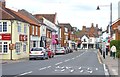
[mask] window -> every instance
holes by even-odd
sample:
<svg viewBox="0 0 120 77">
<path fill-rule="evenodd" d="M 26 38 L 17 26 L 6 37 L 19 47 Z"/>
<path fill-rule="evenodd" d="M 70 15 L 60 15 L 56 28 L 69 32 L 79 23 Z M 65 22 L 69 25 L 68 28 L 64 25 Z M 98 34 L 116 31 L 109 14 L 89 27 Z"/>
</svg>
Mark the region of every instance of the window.
<svg viewBox="0 0 120 77">
<path fill-rule="evenodd" d="M 34 36 L 34 26 L 32 26 L 32 33 Z"/>
<path fill-rule="evenodd" d="M 2 23 L 0 21 L 0 32 L 2 32 Z"/>
<path fill-rule="evenodd" d="M 21 32 L 21 26 L 19 22 L 18 25 L 18 32 Z"/>
<path fill-rule="evenodd" d="M 6 42 L 0 42 L 0 53 L 7 53 L 8 51 L 8 43 Z"/>
<path fill-rule="evenodd" d="M 68 28 L 65 28 L 65 32 L 68 32 Z"/>
<path fill-rule="evenodd" d="M 0 22 L 0 32 L 7 32 L 7 22 L 2 22 L 4 23 Z"/>
<path fill-rule="evenodd" d="M 7 42 L 4 42 L 3 49 L 3 53 L 7 53 L 8 51 L 8 47 Z"/>
<path fill-rule="evenodd" d="M 84 42 L 86 42 L 86 39 L 84 39 Z"/>
<path fill-rule="evenodd" d="M 33 47 L 36 47 L 36 41 L 33 41 Z"/>
<path fill-rule="evenodd" d="M 38 29 L 36 25 L 36 35 L 38 35 Z"/>
<path fill-rule="evenodd" d="M 23 52 L 26 52 L 26 44 L 24 44 L 23 47 Z"/>
<path fill-rule="evenodd" d="M 0 42 L 0 53 L 2 53 L 2 42 Z"/>
<path fill-rule="evenodd" d="M 26 35 L 27 31 L 27 27 L 28 26 L 24 25 L 24 32 Z"/>
<path fill-rule="evenodd" d="M 7 32 L 7 22 L 3 22 L 3 32 Z"/>
<path fill-rule="evenodd" d="M 16 52 L 19 53 L 20 53 L 20 43 L 16 43 L 16 47 L 14 48 L 16 48 Z"/>
</svg>

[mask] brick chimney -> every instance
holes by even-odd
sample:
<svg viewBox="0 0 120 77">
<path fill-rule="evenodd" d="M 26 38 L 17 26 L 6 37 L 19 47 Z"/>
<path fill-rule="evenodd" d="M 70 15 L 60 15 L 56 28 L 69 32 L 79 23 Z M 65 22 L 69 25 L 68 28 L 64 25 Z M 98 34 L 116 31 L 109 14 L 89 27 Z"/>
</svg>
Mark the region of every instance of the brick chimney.
<svg viewBox="0 0 120 77">
<path fill-rule="evenodd" d="M 94 27 L 94 23 L 93 24 L 92 22 L 91 27 Z"/>
<path fill-rule="evenodd" d="M 86 26 L 83 26 L 82 31 L 86 31 Z"/>
<path fill-rule="evenodd" d="M 98 24 L 96 24 L 96 28 L 98 28 Z"/>
<path fill-rule="evenodd" d="M 0 0 L 0 7 L 4 8 L 6 5 L 6 1 L 4 0 Z"/>
</svg>

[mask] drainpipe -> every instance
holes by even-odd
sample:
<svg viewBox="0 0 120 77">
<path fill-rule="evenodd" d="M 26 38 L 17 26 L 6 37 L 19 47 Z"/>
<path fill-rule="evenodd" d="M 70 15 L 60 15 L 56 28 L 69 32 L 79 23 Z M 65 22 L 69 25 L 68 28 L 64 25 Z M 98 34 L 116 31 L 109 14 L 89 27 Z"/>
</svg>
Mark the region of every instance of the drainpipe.
<svg viewBox="0 0 120 77">
<path fill-rule="evenodd" d="M 11 21 L 11 45 L 12 43 L 12 25 L 14 21 L 13 20 L 9 20 Z M 13 60 L 12 53 L 12 49 L 9 51 L 11 51 L 10 58 L 10 60 Z"/>
</svg>

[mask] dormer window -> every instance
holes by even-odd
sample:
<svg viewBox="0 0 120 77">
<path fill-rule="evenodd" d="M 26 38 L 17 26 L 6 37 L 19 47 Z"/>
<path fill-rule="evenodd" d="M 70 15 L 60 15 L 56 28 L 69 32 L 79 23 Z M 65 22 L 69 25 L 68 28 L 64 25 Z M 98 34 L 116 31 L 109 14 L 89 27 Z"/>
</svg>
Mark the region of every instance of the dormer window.
<svg viewBox="0 0 120 77">
<path fill-rule="evenodd" d="M 84 39 L 84 42 L 86 42 L 86 39 Z"/>
</svg>

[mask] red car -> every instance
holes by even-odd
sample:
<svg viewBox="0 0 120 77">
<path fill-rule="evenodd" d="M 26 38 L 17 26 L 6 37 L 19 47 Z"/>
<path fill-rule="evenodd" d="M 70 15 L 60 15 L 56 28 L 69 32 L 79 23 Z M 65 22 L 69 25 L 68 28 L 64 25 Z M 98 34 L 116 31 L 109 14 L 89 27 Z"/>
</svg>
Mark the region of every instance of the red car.
<svg viewBox="0 0 120 77">
<path fill-rule="evenodd" d="M 54 52 L 52 50 L 48 49 L 47 48 L 48 56 L 49 58 L 53 58 L 54 56 Z"/>
</svg>

